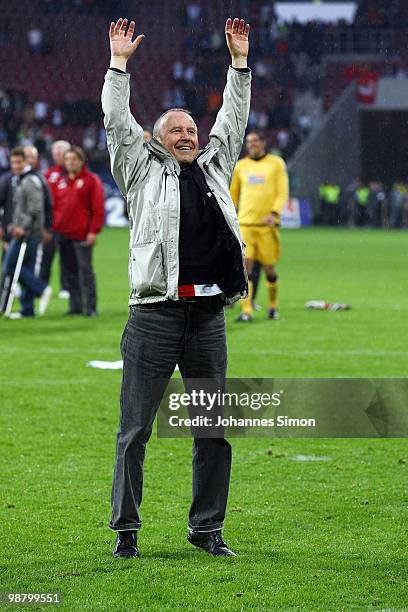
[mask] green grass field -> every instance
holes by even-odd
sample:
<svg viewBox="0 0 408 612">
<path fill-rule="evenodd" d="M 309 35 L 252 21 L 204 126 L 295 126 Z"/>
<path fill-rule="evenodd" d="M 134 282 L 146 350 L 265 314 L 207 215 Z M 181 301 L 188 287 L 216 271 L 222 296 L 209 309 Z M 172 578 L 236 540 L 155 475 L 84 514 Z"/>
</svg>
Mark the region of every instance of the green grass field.
<svg viewBox="0 0 408 612">
<path fill-rule="evenodd" d="M 106 527 L 110 517 L 110 492 L 119 409 L 120 372 L 95 370 L 85 366 L 90 359 L 115 360 L 120 358 L 118 346 L 127 315 L 127 230 L 105 230 L 95 251 L 101 314 L 97 320 L 63 318 L 66 303 L 54 298 L 44 319 L 0 322 L 1 485 L 0 514 L 2 529 L 0 591 L 61 593 L 65 610 L 105 610 L 111 612 L 155 610 L 205 610 L 342 611 L 408 610 L 407 482 L 408 452 L 406 440 L 270 439 L 233 439 L 233 471 L 225 538 L 239 555 L 236 559 L 216 559 L 194 549 L 186 542 L 186 523 L 190 497 L 191 440 L 152 438 L 147 451 L 143 511 L 144 526 L 139 536 L 141 559 L 117 560 L 110 555 L 115 535 Z M 283 231 L 283 258 L 280 266 L 281 321 L 266 321 L 264 309 L 249 326 L 233 324 L 239 306 L 228 312 L 229 377 L 376 377 L 407 376 L 408 359 L 407 336 L 408 297 L 406 277 L 408 235 L 401 232 L 321 230 Z M 303 310 L 307 299 L 349 302 L 353 310 L 335 313 Z M 299 454 L 321 460 L 299 461 Z M 266 306 L 264 288 L 258 300 Z"/>
</svg>

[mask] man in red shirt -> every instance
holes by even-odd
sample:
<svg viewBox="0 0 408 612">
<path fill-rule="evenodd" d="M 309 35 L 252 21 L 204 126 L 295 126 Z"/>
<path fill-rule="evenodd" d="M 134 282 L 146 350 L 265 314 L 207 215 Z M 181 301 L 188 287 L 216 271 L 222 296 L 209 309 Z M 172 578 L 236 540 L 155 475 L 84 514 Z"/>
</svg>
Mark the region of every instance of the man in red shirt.
<svg viewBox="0 0 408 612">
<path fill-rule="evenodd" d="M 87 169 L 85 153 L 81 148 L 73 146 L 64 153 L 64 162 L 67 174 L 61 176 L 52 186 L 54 198 L 54 218 L 53 229 L 58 233 L 61 260 L 66 270 L 70 303 L 68 314 L 85 314 L 89 316 L 97 315 L 96 304 L 96 290 L 95 277 L 92 264 L 92 251 L 96 242 L 97 234 L 101 231 L 104 221 L 104 193 L 102 181 Z"/>
<path fill-rule="evenodd" d="M 53 143 L 51 147 L 51 151 L 54 165 L 49 167 L 47 171 L 44 174 L 47 181 L 52 184 L 58 181 L 62 174 L 65 174 L 64 157 L 65 152 L 69 149 L 71 145 L 68 141 L 62 140 L 58 140 Z"/>
<path fill-rule="evenodd" d="M 50 189 L 55 185 L 62 175 L 66 174 L 64 163 L 64 154 L 71 146 L 69 142 L 64 140 L 59 140 L 52 143 L 51 150 L 54 165 L 48 168 L 44 175 Z M 58 246 L 55 234 L 53 232 L 52 239 L 43 245 L 43 250 L 40 273 L 40 278 L 49 284 L 53 259 L 57 250 Z M 67 286 L 66 274 L 62 262 L 60 262 L 60 283 L 61 289 L 58 297 L 66 299 L 69 297 Z"/>
</svg>

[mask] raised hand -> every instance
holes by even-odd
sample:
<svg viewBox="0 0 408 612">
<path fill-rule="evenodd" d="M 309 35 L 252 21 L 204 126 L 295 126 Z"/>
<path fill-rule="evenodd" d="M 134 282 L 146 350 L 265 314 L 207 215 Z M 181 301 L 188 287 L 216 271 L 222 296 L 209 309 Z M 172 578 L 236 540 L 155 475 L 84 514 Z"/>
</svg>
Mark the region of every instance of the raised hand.
<svg viewBox="0 0 408 612">
<path fill-rule="evenodd" d="M 227 44 L 233 61 L 233 66 L 238 67 L 242 67 L 246 66 L 246 61 L 249 50 L 249 34 L 250 28 L 249 24 L 244 21 L 246 20 L 236 18 L 232 21 L 229 17 L 226 22 L 225 32 Z M 243 64 L 239 66 L 234 64 Z"/>
<path fill-rule="evenodd" d="M 120 58 L 126 62 L 139 46 L 144 37 L 143 34 L 137 36 L 133 42 L 132 39 L 135 29 L 135 22 L 131 21 L 126 33 L 126 27 L 128 23 L 127 19 L 119 18 L 115 25 L 114 21 L 111 23 L 109 33 L 111 53 L 112 58 Z"/>
</svg>

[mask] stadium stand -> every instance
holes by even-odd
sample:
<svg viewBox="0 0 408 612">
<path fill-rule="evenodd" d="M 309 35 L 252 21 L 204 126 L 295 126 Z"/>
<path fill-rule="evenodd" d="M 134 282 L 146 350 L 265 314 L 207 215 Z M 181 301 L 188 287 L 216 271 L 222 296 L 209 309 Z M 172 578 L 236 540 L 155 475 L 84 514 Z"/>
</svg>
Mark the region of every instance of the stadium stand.
<svg viewBox="0 0 408 612">
<path fill-rule="evenodd" d="M 91 168 L 98 172 L 106 171 L 109 166 L 100 106 L 100 92 L 109 57 L 106 34 L 110 20 L 135 11 L 137 30 L 147 35 L 134 62 L 130 67 L 132 78 L 132 110 L 143 125 L 151 126 L 161 111 L 172 106 L 186 106 L 197 118 L 202 139 L 207 134 L 219 105 L 228 57 L 224 42 L 223 26 L 227 15 L 251 14 L 251 66 L 253 70 L 253 93 L 249 127 L 265 130 L 270 146 L 288 160 L 349 83 L 368 74 L 407 76 L 408 58 L 405 48 L 408 6 L 399 0 L 362 0 L 353 24 L 315 22 L 284 24 L 277 21 L 273 2 L 249 0 L 215 0 L 209 3 L 202 0 L 148 1 L 135 6 L 124 0 L 22 0 L 17 3 L 2 2 L 2 18 L 0 24 L 0 172 L 6 170 L 8 149 L 17 144 L 35 144 L 39 150 L 43 170 L 48 166 L 50 145 L 54 138 L 62 138 L 84 147 L 89 156 Z M 30 23 L 28 29 L 21 28 L 21 23 Z"/>
</svg>

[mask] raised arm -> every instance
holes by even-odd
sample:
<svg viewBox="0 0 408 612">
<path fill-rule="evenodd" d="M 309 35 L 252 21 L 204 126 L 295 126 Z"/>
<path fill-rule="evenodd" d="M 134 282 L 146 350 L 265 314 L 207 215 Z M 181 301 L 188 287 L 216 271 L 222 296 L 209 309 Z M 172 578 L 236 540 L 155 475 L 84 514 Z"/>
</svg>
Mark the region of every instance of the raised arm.
<svg viewBox="0 0 408 612">
<path fill-rule="evenodd" d="M 227 82 L 223 96 L 223 103 L 210 134 L 211 145 L 220 146 L 220 152 L 219 159 L 223 166 L 223 169 L 229 180 L 241 150 L 247 124 L 250 102 L 251 71 L 247 66 L 247 60 L 249 48 L 249 33 L 250 27 L 243 19 L 239 20 L 235 17 L 234 21 L 227 19 L 225 29 L 227 45 L 231 55 L 231 66 L 228 71 Z"/>
<path fill-rule="evenodd" d="M 125 197 L 130 188 L 143 181 L 147 173 L 149 165 L 149 158 L 147 150 L 144 146 L 143 129 L 136 121 L 132 115 L 129 107 L 130 89 L 129 82 L 130 76 L 126 71 L 127 61 L 134 53 L 145 36 L 140 34 L 133 42 L 135 22 L 131 21 L 127 29 L 127 19 L 119 19 L 116 24 L 112 22 L 110 26 L 109 34 L 111 54 L 110 68 L 107 72 L 102 93 L 102 107 L 104 114 L 104 123 L 107 135 L 107 144 L 110 155 L 112 173 L 119 188 Z"/>
</svg>

